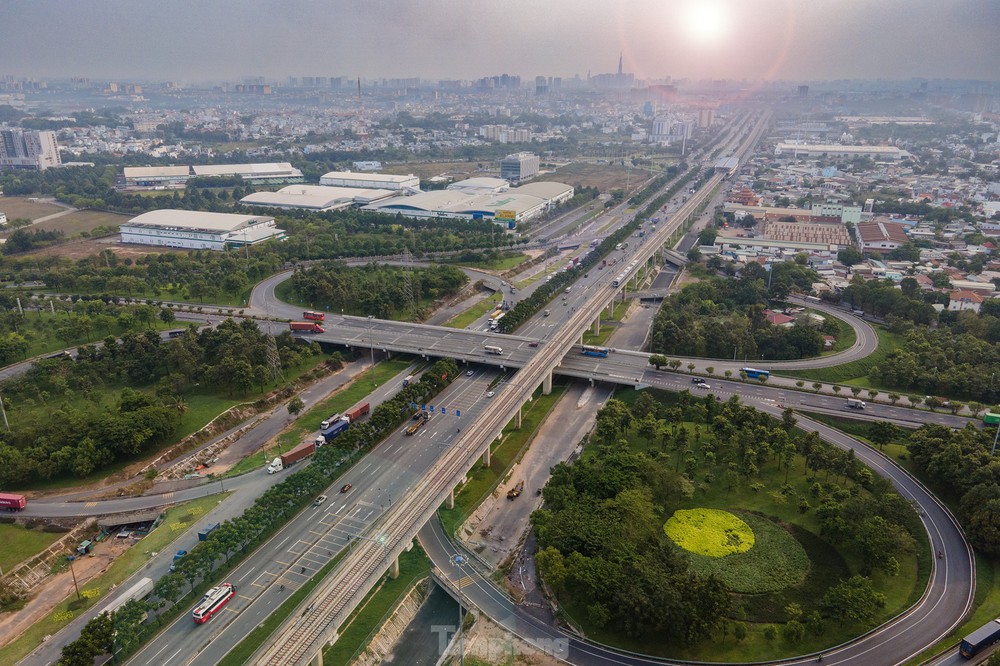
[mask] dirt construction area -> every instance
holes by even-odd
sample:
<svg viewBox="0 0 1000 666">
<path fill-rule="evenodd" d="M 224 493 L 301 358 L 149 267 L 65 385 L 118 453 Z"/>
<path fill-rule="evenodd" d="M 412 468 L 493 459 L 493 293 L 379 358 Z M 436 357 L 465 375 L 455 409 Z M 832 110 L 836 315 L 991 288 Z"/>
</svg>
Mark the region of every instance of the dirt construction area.
<svg viewBox="0 0 1000 666">
<path fill-rule="evenodd" d="M 529 666 L 562 666 L 566 663 L 556 656 L 567 656 L 567 646 L 558 641 L 552 641 L 546 651 L 540 650 L 511 634 L 481 614 L 477 621 L 464 637 L 464 656 L 472 656 L 492 666 L 506 666 L 510 664 Z M 453 659 L 450 663 L 458 663 Z"/>
<path fill-rule="evenodd" d="M 52 612 L 55 606 L 74 593 L 73 574 L 67 569 L 47 580 L 38 590 L 38 593 L 21 609 L 15 612 L 0 614 L 0 648 L 19 637 L 31 626 Z M 83 590 L 87 583 L 108 569 L 115 560 L 133 544 L 132 539 L 117 539 L 111 538 L 95 545 L 93 552 L 74 561 L 73 568 L 79 588 Z"/>
<path fill-rule="evenodd" d="M 26 219 L 33 220 L 62 211 L 64 208 L 52 203 L 40 201 L 31 201 L 27 198 L 21 197 L 0 197 L 0 212 L 5 213 L 9 221 L 17 219 Z"/>
</svg>

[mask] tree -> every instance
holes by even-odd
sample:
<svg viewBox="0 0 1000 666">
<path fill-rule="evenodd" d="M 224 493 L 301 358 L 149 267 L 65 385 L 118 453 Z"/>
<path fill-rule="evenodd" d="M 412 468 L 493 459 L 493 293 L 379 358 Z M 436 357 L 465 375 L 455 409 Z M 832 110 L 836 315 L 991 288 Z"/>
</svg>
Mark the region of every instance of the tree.
<svg viewBox="0 0 1000 666">
<path fill-rule="evenodd" d="M 876 421 L 869 426 L 869 439 L 877 445 L 881 451 L 883 446 L 890 443 L 898 438 L 902 433 L 902 429 L 890 422 L 884 421 Z"/>
<path fill-rule="evenodd" d="M 661 370 L 663 366 L 668 365 L 668 361 L 665 356 L 658 354 L 654 354 L 649 357 L 649 364 L 653 365 L 657 370 Z"/>
<path fill-rule="evenodd" d="M 746 637 L 748 632 L 746 622 L 738 621 L 733 623 L 732 629 L 734 638 L 737 643 L 742 642 Z"/>
<path fill-rule="evenodd" d="M 864 260 L 864 256 L 857 249 L 852 246 L 848 246 L 839 251 L 837 257 L 838 261 L 846 266 L 851 266 L 860 263 Z"/>
<path fill-rule="evenodd" d="M 293 415 L 297 415 L 305 408 L 305 404 L 303 400 L 298 396 L 297 396 L 290 400 L 287 406 L 288 412 Z"/>
<path fill-rule="evenodd" d="M 860 623 L 869 622 L 875 619 L 881 609 L 885 607 L 886 601 L 885 595 L 875 591 L 871 579 L 858 575 L 853 575 L 850 579 L 844 580 L 829 588 L 822 598 L 821 605 L 828 613 L 842 625 L 849 622 L 856 622 Z"/>
<path fill-rule="evenodd" d="M 715 368 L 712 366 L 706 366 L 706 371 L 709 376 L 713 376 Z"/>
<path fill-rule="evenodd" d="M 862 388 L 860 387 L 854 386 L 849 389 L 855 398 L 861 394 Z"/>
<path fill-rule="evenodd" d="M 880 393 L 878 390 L 874 389 L 869 389 L 867 393 L 868 393 L 869 399 L 873 402 L 874 402 L 876 398 Z"/>
<path fill-rule="evenodd" d="M 812 383 L 812 387 L 817 394 L 823 387 L 822 383 L 816 382 Z"/>
<path fill-rule="evenodd" d="M 169 324 L 176 320 L 176 316 L 172 309 L 166 308 L 161 308 L 159 313 L 159 317 L 162 322 L 166 324 Z"/>
<path fill-rule="evenodd" d="M 839 394 L 842 390 L 842 387 L 838 385 L 834 385 L 832 388 L 835 393 L 839 395 Z"/>
</svg>

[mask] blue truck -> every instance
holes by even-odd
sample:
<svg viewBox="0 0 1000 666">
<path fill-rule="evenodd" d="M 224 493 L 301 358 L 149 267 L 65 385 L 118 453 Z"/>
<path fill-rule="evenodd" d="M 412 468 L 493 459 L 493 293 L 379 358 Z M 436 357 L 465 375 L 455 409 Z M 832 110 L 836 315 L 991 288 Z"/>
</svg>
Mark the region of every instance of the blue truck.
<svg viewBox="0 0 1000 666">
<path fill-rule="evenodd" d="M 215 523 L 205 528 L 198 533 L 198 537 L 199 541 L 206 541 L 210 533 L 214 531 L 220 527 L 220 523 Z"/>
<path fill-rule="evenodd" d="M 1000 640 L 1000 619 L 996 619 L 974 631 L 963 639 L 960 645 L 960 653 L 963 657 L 968 658 L 972 657 L 984 648 Z"/>
<path fill-rule="evenodd" d="M 350 421 L 347 417 L 343 417 L 325 429 L 320 431 L 320 435 L 316 437 L 315 444 L 321 446 L 331 441 L 350 428 Z"/>
</svg>

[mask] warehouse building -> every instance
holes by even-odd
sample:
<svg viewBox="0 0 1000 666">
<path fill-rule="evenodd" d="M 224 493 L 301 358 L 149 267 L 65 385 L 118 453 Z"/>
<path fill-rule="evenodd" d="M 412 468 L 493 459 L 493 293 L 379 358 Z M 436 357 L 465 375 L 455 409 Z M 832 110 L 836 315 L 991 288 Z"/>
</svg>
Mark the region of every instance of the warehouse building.
<svg viewBox="0 0 1000 666">
<path fill-rule="evenodd" d="M 304 179 L 302 172 L 288 163 L 262 163 L 223 165 L 171 166 L 125 167 L 123 172 L 126 189 L 173 189 L 184 188 L 191 177 L 239 177 L 248 184 L 263 185 L 276 185 L 302 183 Z"/>
<path fill-rule="evenodd" d="M 360 173 L 346 171 L 344 172 L 329 172 L 322 176 L 319 184 L 326 186 L 372 189 L 419 191 L 420 179 L 413 175 L 402 175 L 371 173 L 372 172 Z"/>
<path fill-rule="evenodd" d="M 775 156 L 816 158 L 824 156 L 848 158 L 859 157 L 869 157 L 875 160 L 899 160 L 911 156 L 908 152 L 893 146 L 844 145 L 834 144 L 816 144 L 778 143 L 775 149 Z"/>
<path fill-rule="evenodd" d="M 285 209 L 302 209 L 318 211 L 336 210 L 356 206 L 363 206 L 397 195 L 395 191 L 384 189 L 366 189 L 309 185 L 292 185 L 273 192 L 257 192 L 244 197 L 239 201 L 242 205 L 271 207 Z"/>
<path fill-rule="evenodd" d="M 177 189 L 184 187 L 187 181 L 191 176 L 191 170 L 189 166 L 153 166 L 149 167 L 124 167 L 125 188 Z"/>
<path fill-rule="evenodd" d="M 267 240 L 284 238 L 285 231 L 277 228 L 273 217 L 165 209 L 144 213 L 121 225 L 120 230 L 123 243 L 172 247 L 190 249 L 224 250 L 228 248 L 261 243 Z"/>
</svg>

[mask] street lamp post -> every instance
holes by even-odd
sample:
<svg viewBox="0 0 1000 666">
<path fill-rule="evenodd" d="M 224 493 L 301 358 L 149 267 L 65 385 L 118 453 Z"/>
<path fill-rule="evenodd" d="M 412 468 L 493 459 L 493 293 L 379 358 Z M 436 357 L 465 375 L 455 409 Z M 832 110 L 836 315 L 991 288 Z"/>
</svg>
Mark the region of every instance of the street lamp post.
<svg viewBox="0 0 1000 666">
<path fill-rule="evenodd" d="M 375 378 L 374 359 L 374 349 L 373 330 L 374 322 L 373 324 L 374 316 L 372 315 L 368 315 L 369 326 L 371 361 L 371 376 L 373 389 L 377 387 Z"/>
<path fill-rule="evenodd" d="M 463 606 L 461 590 L 463 577 L 460 576 L 457 583 L 459 601 L 458 616 L 459 657 L 459 665 L 464 666 L 463 622 Z M 454 565 L 459 568 L 459 573 L 462 574 L 462 567 L 466 562 L 464 555 L 456 554 L 450 557 L 450 562 Z"/>
</svg>

